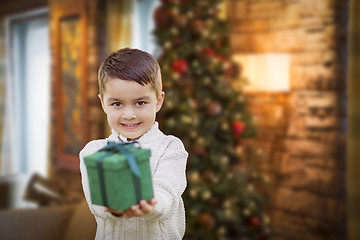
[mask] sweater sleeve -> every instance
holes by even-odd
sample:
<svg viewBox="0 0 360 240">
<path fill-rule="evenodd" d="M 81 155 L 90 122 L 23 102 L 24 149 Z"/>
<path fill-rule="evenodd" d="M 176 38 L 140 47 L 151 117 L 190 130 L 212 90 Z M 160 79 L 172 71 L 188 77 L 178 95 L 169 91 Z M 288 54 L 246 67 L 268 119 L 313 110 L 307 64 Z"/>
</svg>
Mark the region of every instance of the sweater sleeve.
<svg viewBox="0 0 360 240">
<path fill-rule="evenodd" d="M 160 157 L 152 178 L 155 198 L 157 198 L 158 202 L 155 206 L 153 211 L 146 215 L 145 218 L 150 221 L 163 221 L 169 218 L 178 211 L 179 204 L 183 204 L 181 196 L 186 188 L 186 164 L 188 155 L 181 140 L 172 136 L 167 137 L 172 139 L 168 144 L 164 152 Z"/>
<path fill-rule="evenodd" d="M 86 165 L 85 165 L 84 161 L 84 157 L 90 155 L 94 153 L 106 145 L 106 140 L 96 140 L 88 143 L 82 150 L 79 155 L 80 157 L 80 166 L 82 185 L 85 197 L 89 206 L 89 208 L 93 215 L 97 218 L 104 218 L 102 219 L 109 218 L 114 220 L 118 219 L 108 212 L 105 212 L 105 207 L 92 204 L 91 199 L 89 183 Z"/>
</svg>

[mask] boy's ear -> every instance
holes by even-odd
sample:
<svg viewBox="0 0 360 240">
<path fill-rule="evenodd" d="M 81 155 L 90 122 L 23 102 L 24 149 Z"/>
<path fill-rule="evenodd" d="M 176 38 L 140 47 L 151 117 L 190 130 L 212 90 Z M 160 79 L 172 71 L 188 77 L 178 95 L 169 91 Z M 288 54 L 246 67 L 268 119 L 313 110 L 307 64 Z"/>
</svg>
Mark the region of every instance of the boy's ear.
<svg viewBox="0 0 360 240">
<path fill-rule="evenodd" d="M 104 112 L 105 112 L 105 106 L 102 98 L 100 94 L 99 93 L 98 97 L 100 101 Z"/>
<path fill-rule="evenodd" d="M 165 95 L 164 91 L 162 91 L 159 96 L 157 100 L 156 107 L 156 112 L 158 112 L 161 108 L 162 107 Z"/>
</svg>

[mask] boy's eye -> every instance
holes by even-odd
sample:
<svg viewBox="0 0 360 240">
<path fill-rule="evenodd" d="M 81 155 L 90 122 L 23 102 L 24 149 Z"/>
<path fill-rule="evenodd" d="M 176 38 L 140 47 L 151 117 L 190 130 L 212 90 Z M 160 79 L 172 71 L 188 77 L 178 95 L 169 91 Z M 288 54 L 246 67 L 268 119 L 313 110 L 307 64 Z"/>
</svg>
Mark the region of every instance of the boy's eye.
<svg viewBox="0 0 360 240">
<path fill-rule="evenodd" d="M 136 102 L 137 107 L 138 106 L 142 106 L 146 104 L 146 102 L 144 101 L 140 101 Z"/>
<path fill-rule="evenodd" d="M 119 102 L 115 102 L 111 104 L 112 106 L 119 107 L 121 106 L 121 103 Z"/>
</svg>

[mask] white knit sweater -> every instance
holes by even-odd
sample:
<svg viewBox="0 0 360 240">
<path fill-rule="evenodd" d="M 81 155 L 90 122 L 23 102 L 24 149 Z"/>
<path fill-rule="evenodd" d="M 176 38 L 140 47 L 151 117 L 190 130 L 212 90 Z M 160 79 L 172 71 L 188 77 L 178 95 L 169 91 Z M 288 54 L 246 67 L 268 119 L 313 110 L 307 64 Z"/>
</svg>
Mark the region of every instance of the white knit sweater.
<svg viewBox="0 0 360 240">
<path fill-rule="evenodd" d="M 83 158 L 97 151 L 106 145 L 108 141 L 121 142 L 127 142 L 126 138 L 113 131 L 111 135 L 106 139 L 95 140 L 90 142 L 84 147 L 80 153 L 80 167 L 82 179 L 83 190 L 90 209 L 96 219 L 97 225 L 96 240 L 112 240 L 116 239 L 133 240 L 137 239 L 142 240 L 148 239 L 151 240 L 162 240 L 182 239 L 185 231 L 185 212 L 183 202 L 181 196 L 186 187 L 186 176 L 185 172 L 188 153 L 186 151 L 181 140 L 173 136 L 164 135 L 158 128 L 158 124 L 156 121 L 152 128 L 141 137 L 138 141 L 142 148 L 147 148 L 151 150 L 150 165 L 152 176 L 154 195 L 158 201 L 153 211 L 143 217 L 135 217 L 128 219 L 121 217 L 116 217 L 109 213 L 104 211 L 104 207 L 92 204 L 90 194 L 87 171 Z"/>
</svg>

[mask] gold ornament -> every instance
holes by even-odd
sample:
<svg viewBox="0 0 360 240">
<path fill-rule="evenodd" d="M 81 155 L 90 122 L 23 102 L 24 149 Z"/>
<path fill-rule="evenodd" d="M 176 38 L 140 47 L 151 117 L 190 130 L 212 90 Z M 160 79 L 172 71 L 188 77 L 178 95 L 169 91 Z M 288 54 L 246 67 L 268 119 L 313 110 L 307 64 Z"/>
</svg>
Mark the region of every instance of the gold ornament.
<svg viewBox="0 0 360 240">
<path fill-rule="evenodd" d="M 211 80 L 209 77 L 205 77 L 204 79 L 203 77 L 203 83 L 206 85 L 210 84 Z"/>
<path fill-rule="evenodd" d="M 192 138 L 196 138 L 197 136 L 197 131 L 193 130 L 190 132 L 190 137 Z"/>
<path fill-rule="evenodd" d="M 251 209 L 255 209 L 256 207 L 256 203 L 253 201 L 250 202 L 248 207 Z"/>
<path fill-rule="evenodd" d="M 176 122 L 174 118 L 169 118 L 166 123 L 167 123 L 167 125 L 171 128 L 175 126 L 176 124 Z"/>
<path fill-rule="evenodd" d="M 221 235 L 225 235 L 227 231 L 226 227 L 222 226 L 218 228 L 218 234 Z"/>
<path fill-rule="evenodd" d="M 192 62 L 192 66 L 196 68 L 197 67 L 199 66 L 199 62 L 195 60 L 195 61 Z"/>
<path fill-rule="evenodd" d="M 250 209 L 246 208 L 243 210 L 244 217 L 245 216 L 249 216 L 251 213 Z"/>
<path fill-rule="evenodd" d="M 264 214 L 263 218 L 263 222 L 265 225 L 269 225 L 271 221 L 269 216 L 265 214 Z"/>
<path fill-rule="evenodd" d="M 252 184 L 248 184 L 247 189 L 249 192 L 253 192 L 254 190 L 254 186 Z"/>
<path fill-rule="evenodd" d="M 238 145 L 237 147 L 236 145 L 236 153 L 238 156 L 242 156 L 243 154 L 243 150 L 244 152 L 243 147 L 242 145 Z"/>
<path fill-rule="evenodd" d="M 195 183 L 199 182 L 200 178 L 199 172 L 198 171 L 195 171 L 191 172 L 190 176 L 190 180 L 194 183 Z"/>
<path fill-rule="evenodd" d="M 228 165 L 229 161 L 229 160 L 228 156 L 225 156 L 225 155 L 220 158 L 220 163 L 223 165 Z M 231 174 L 233 173 L 228 173 Z"/>
<path fill-rule="evenodd" d="M 225 209 L 224 215 L 225 219 L 230 220 L 234 218 L 234 211 L 231 209 Z"/>
<path fill-rule="evenodd" d="M 184 124 L 188 124 L 192 122 L 192 120 L 189 116 L 185 115 L 182 115 L 181 118 L 181 122 L 186 123 Z"/>
<path fill-rule="evenodd" d="M 175 80 L 179 80 L 180 79 L 180 75 L 176 72 L 173 73 L 173 77 Z"/>
<path fill-rule="evenodd" d="M 242 118 L 242 114 L 240 113 L 236 113 L 235 116 L 235 120 L 241 120 Z"/>
<path fill-rule="evenodd" d="M 228 123 L 224 121 L 224 122 L 221 123 L 221 126 L 222 130 L 226 131 L 229 130 L 229 124 Z"/>
<path fill-rule="evenodd" d="M 198 215 L 198 210 L 196 209 L 192 209 L 189 211 L 191 216 L 195 216 L 194 217 Z"/>
<path fill-rule="evenodd" d="M 226 208 L 230 208 L 232 206 L 232 202 L 229 200 L 225 200 L 223 204 L 224 207 Z"/>
<path fill-rule="evenodd" d="M 177 7 L 174 7 L 174 9 L 173 7 L 171 11 L 173 15 L 178 15 L 179 13 L 179 11 Z"/>
<path fill-rule="evenodd" d="M 198 193 L 197 189 L 193 188 L 194 189 L 191 189 L 189 193 L 190 195 L 190 197 L 195 198 L 197 197 Z"/>
<path fill-rule="evenodd" d="M 203 192 L 202 195 L 202 199 L 205 201 L 210 199 L 212 195 L 210 191 L 208 190 L 207 190 Z"/>
<path fill-rule="evenodd" d="M 170 30 L 170 32 L 174 35 L 178 35 L 179 32 L 177 28 L 176 27 L 172 27 Z"/>
<path fill-rule="evenodd" d="M 203 38 L 204 37 L 209 37 L 209 31 L 205 29 L 205 30 L 202 31 Z"/>
<path fill-rule="evenodd" d="M 172 42 L 169 41 L 165 42 L 164 47 L 166 49 L 170 49 L 171 47 L 171 43 Z"/>
<path fill-rule="evenodd" d="M 165 104 L 167 108 L 173 108 L 174 106 L 173 101 L 170 99 L 166 101 L 165 100 Z"/>
<path fill-rule="evenodd" d="M 203 137 L 199 137 L 197 140 L 197 145 L 200 146 L 204 146 L 205 144 L 205 139 Z"/>
</svg>

